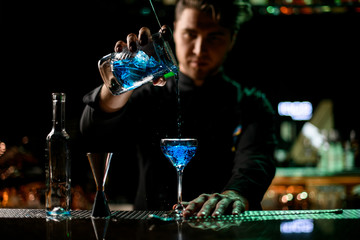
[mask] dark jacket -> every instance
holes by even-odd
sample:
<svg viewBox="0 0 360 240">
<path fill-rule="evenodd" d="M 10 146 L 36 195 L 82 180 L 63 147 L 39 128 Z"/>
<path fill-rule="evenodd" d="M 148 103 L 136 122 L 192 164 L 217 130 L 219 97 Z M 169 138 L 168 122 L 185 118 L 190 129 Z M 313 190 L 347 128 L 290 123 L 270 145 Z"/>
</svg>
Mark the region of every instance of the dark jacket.
<svg viewBox="0 0 360 240">
<path fill-rule="evenodd" d="M 136 157 L 125 157 L 129 159 L 138 159 L 138 170 L 134 171 L 138 176 L 138 188 L 135 203 L 136 209 L 169 209 L 176 201 L 176 170 L 163 155 L 160 149 L 160 139 L 166 137 L 178 137 L 178 120 L 181 119 L 181 137 L 196 137 L 199 142 L 198 150 L 195 156 L 185 168 L 183 182 L 183 197 L 184 201 L 192 200 L 202 193 L 222 192 L 229 189 L 237 191 L 249 200 L 251 209 L 259 209 L 262 198 L 274 176 L 275 172 L 273 153 L 276 142 L 274 131 L 274 111 L 262 92 L 252 89 L 242 88 L 239 83 L 231 80 L 221 72 L 210 78 L 200 87 L 195 86 L 190 78 L 180 73 L 179 81 L 180 91 L 180 112 L 177 104 L 176 83 L 175 79 L 169 79 L 165 87 L 156 87 L 150 84 L 136 89 L 127 104 L 122 110 L 110 114 L 102 112 L 98 106 L 98 97 L 101 86 L 83 97 L 86 104 L 81 121 L 81 129 L 90 151 L 100 150 L 117 152 L 124 155 L 129 154 Z M 119 161 L 126 161 L 126 159 L 119 157 Z"/>
</svg>

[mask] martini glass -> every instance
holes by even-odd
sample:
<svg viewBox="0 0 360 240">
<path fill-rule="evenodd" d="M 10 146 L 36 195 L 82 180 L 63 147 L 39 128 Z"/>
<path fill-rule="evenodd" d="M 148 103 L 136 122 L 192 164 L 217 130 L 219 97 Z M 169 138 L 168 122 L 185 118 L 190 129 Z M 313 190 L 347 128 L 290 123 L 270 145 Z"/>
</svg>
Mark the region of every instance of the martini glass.
<svg viewBox="0 0 360 240">
<path fill-rule="evenodd" d="M 170 161 L 176 169 L 177 173 L 177 180 L 178 190 L 177 199 L 177 203 L 175 207 L 175 219 L 181 219 L 183 215 L 184 206 L 182 204 L 182 183 L 183 171 L 185 167 L 188 163 L 195 155 L 198 144 L 197 139 L 191 138 L 166 138 L 161 140 L 161 144 L 160 142 L 161 149 L 163 153 Z"/>
<path fill-rule="evenodd" d="M 105 185 L 111 160 L 113 153 L 87 153 L 87 155 L 96 185 L 97 190 L 92 210 L 92 217 L 109 217 L 111 214 L 105 194 L 104 189 L 105 191 Z"/>
</svg>

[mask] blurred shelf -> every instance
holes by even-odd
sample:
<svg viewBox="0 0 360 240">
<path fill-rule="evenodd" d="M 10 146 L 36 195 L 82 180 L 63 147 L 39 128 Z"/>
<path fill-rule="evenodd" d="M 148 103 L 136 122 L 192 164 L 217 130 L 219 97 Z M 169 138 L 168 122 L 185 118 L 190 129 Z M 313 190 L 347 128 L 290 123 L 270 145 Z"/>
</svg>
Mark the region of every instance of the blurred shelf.
<svg viewBox="0 0 360 240">
<path fill-rule="evenodd" d="M 254 12 L 263 15 L 301 15 L 324 14 L 334 14 L 355 13 L 360 14 L 360 1 L 356 0 L 249 0 L 252 4 Z"/>
<path fill-rule="evenodd" d="M 276 175 L 271 185 L 302 185 L 306 186 L 313 185 L 353 185 L 360 185 L 360 169 L 355 169 L 351 171 L 334 172 L 332 173 L 327 172 L 323 172 L 315 168 L 311 168 L 304 167 L 302 168 L 278 168 Z"/>
<path fill-rule="evenodd" d="M 276 176 L 279 177 L 322 177 L 349 176 L 359 176 L 360 178 L 360 169 L 356 168 L 352 170 L 345 170 L 337 172 L 332 172 L 319 170 L 318 168 L 312 167 L 278 167 L 276 171 Z"/>
</svg>

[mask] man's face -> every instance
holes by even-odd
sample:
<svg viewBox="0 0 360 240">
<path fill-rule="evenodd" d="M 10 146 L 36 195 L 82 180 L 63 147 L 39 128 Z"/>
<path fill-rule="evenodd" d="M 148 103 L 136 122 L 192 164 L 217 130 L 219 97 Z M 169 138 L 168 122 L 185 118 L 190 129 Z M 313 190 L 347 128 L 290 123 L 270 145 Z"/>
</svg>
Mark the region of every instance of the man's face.
<svg viewBox="0 0 360 240">
<path fill-rule="evenodd" d="M 223 62 L 227 53 L 232 47 L 234 37 L 231 36 L 230 30 L 223 27 L 214 21 L 210 16 L 195 9 L 187 8 L 183 10 L 181 15 L 174 25 L 174 39 L 176 46 L 176 53 L 179 64 L 180 71 L 187 75 L 200 84 L 201 84 L 206 77 L 216 73 Z"/>
</svg>

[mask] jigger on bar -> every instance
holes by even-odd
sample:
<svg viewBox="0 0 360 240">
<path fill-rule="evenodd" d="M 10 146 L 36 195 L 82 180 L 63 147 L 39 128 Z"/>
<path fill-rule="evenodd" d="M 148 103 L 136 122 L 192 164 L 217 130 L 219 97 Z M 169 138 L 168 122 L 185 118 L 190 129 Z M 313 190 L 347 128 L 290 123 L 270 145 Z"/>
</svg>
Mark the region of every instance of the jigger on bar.
<svg viewBox="0 0 360 240">
<path fill-rule="evenodd" d="M 92 217 L 107 217 L 111 215 L 107 200 L 105 194 L 104 190 L 105 184 L 107 177 L 110 164 L 113 153 L 87 153 L 87 155 L 92 171 L 95 181 L 97 190 L 92 210 Z"/>
</svg>

